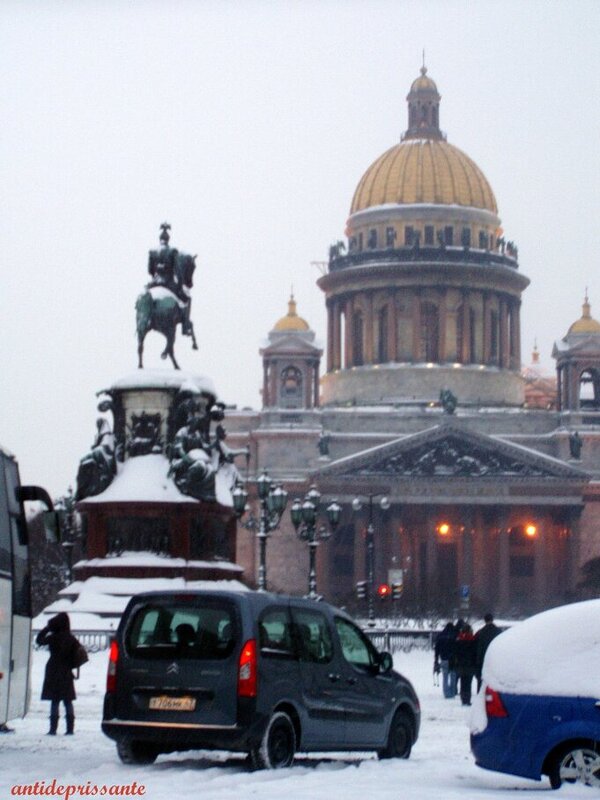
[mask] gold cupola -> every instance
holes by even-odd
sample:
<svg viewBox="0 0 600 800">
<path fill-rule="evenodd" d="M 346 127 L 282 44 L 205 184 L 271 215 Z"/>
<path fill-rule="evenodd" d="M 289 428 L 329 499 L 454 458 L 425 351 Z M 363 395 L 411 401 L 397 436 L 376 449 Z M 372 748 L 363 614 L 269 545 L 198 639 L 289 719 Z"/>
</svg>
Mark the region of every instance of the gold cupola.
<svg viewBox="0 0 600 800">
<path fill-rule="evenodd" d="M 591 317 L 591 306 L 588 297 L 587 290 L 582 307 L 582 316 L 570 326 L 567 335 L 574 334 L 581 334 L 600 333 L 600 323 Z"/>
<path fill-rule="evenodd" d="M 308 331 L 310 328 L 307 322 L 297 314 L 296 309 L 297 305 L 292 292 L 288 304 L 288 311 L 286 315 L 278 320 L 274 326 L 273 330 L 278 332 L 291 331 Z"/>
</svg>

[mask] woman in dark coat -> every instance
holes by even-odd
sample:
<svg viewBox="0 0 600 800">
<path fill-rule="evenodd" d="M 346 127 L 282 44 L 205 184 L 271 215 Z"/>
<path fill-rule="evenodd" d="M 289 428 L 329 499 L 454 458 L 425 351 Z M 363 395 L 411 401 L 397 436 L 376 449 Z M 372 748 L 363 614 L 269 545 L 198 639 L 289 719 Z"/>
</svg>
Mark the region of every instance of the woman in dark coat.
<svg viewBox="0 0 600 800">
<path fill-rule="evenodd" d="M 463 705 L 471 705 L 472 686 L 472 682 L 476 672 L 476 641 L 471 626 L 465 622 L 459 632 L 456 640 L 454 658 L 454 666 L 459 680 L 461 701 Z"/>
<path fill-rule="evenodd" d="M 74 734 L 74 716 L 73 701 L 76 697 L 72 668 L 74 655 L 78 644 L 77 639 L 71 634 L 69 618 L 66 613 L 61 612 L 49 620 L 47 627 L 40 631 L 36 638 L 36 643 L 42 646 L 47 645 L 51 654 L 46 666 L 41 699 L 51 701 L 49 735 L 55 735 L 57 731 L 60 701 L 64 703 L 66 716 L 66 734 Z"/>
</svg>

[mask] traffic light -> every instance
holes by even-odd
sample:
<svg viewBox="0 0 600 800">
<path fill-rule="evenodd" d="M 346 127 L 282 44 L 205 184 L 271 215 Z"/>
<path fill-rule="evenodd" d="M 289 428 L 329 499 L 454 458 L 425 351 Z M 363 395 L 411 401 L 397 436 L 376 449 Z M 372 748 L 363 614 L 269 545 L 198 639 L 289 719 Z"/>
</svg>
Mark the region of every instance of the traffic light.
<svg viewBox="0 0 600 800">
<path fill-rule="evenodd" d="M 391 589 L 390 585 L 386 583 L 383 583 L 378 586 L 377 591 L 378 597 L 379 595 L 380 600 L 384 601 L 391 596 Z"/>
<path fill-rule="evenodd" d="M 403 584 L 398 582 L 391 584 L 391 596 L 393 601 L 398 600 L 401 598 L 403 590 Z"/>
<path fill-rule="evenodd" d="M 356 594 L 359 599 L 365 599 L 367 596 L 367 581 L 360 581 L 356 583 Z"/>
</svg>

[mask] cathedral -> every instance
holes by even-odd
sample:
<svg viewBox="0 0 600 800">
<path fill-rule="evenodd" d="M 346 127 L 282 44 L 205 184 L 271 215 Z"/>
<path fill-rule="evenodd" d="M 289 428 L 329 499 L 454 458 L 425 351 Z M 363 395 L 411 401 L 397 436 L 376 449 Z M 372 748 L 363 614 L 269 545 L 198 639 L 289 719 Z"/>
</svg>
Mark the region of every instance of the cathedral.
<svg viewBox="0 0 600 800">
<path fill-rule="evenodd" d="M 402 138 L 367 167 L 352 196 L 345 240 L 331 245 L 327 269 L 317 282 L 324 295 L 328 334 L 323 347 L 291 296 L 287 313 L 275 322 L 262 349 L 262 408 L 227 412 L 228 443 L 250 451 L 246 483 L 250 505 L 257 510 L 257 478 L 264 470 L 289 493 L 290 503 L 316 486 L 323 510 L 334 498 L 341 508 L 339 523 L 329 538 L 318 542 L 316 560 L 319 592 L 338 604 L 353 602 L 356 584 L 371 577 L 371 585 L 394 584 L 405 607 L 450 608 L 494 609 L 497 613 L 530 612 L 581 596 L 586 570 L 600 555 L 596 521 L 600 516 L 600 325 L 594 318 L 586 295 L 581 316 L 555 343 L 556 379 L 544 375 L 535 363 L 523 370 L 520 328 L 521 298 L 530 281 L 520 269 L 517 245 L 504 235 L 492 186 L 471 158 L 448 141 L 440 126 L 440 92 L 424 66 L 407 94 L 407 126 Z M 286 511 L 277 530 L 269 532 L 267 552 L 268 589 L 306 593 L 310 555 Z M 256 537 L 237 523 L 236 559 L 250 584 L 256 581 L 259 555 Z"/>
</svg>

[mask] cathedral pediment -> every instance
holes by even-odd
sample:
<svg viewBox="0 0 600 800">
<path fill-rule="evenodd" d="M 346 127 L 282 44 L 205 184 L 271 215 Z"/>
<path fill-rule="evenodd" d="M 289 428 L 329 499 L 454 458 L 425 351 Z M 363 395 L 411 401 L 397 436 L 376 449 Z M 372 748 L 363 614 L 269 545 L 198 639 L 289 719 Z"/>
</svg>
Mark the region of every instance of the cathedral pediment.
<svg viewBox="0 0 600 800">
<path fill-rule="evenodd" d="M 589 477 L 585 472 L 559 460 L 505 440 L 478 433 L 465 429 L 457 423 L 446 423 L 333 462 L 319 471 L 326 478 L 360 477 L 449 479 L 455 478 L 570 479 L 584 481 Z"/>
</svg>

